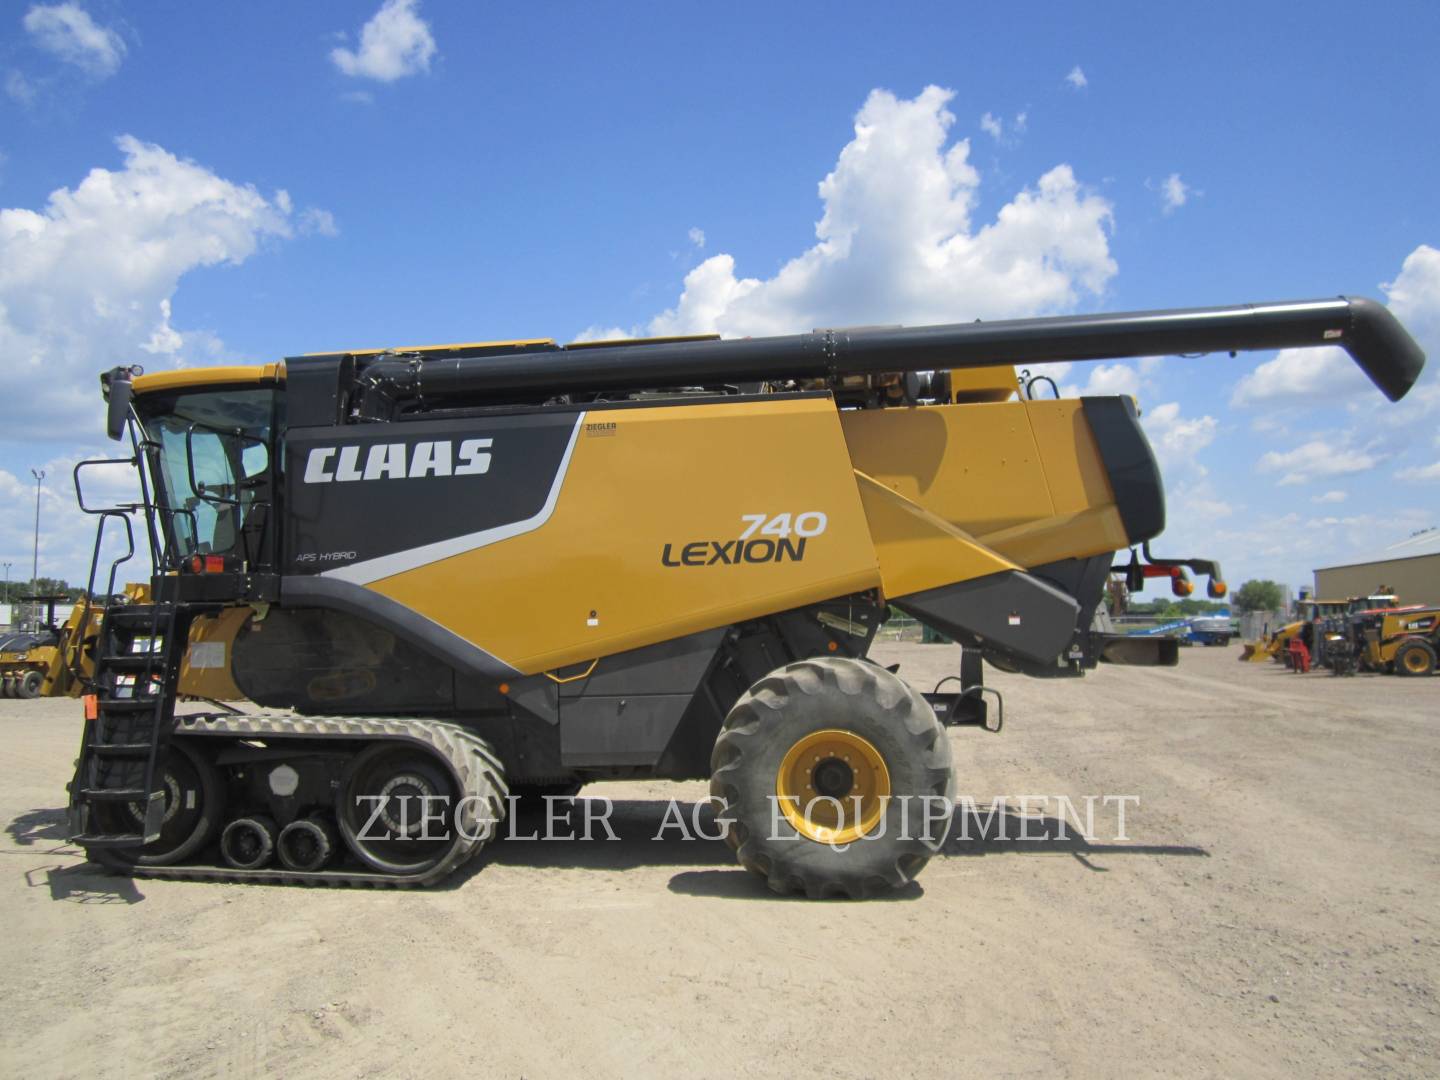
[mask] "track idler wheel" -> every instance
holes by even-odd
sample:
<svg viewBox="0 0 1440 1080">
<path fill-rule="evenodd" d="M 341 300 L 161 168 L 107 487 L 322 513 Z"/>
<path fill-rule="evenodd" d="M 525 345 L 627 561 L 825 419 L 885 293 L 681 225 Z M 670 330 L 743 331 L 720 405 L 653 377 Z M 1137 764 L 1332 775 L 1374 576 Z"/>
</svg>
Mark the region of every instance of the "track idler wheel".
<svg viewBox="0 0 1440 1080">
<path fill-rule="evenodd" d="M 221 836 L 220 845 L 221 855 L 227 864 L 237 869 L 248 870 L 260 869 L 268 864 L 274 855 L 276 844 L 276 827 L 273 820 L 263 815 L 236 818 L 226 826 Z"/>
<path fill-rule="evenodd" d="M 932 708 L 918 692 L 882 667 L 851 659 L 821 658 L 795 662 L 764 677 L 739 699 L 727 717 L 712 756 L 711 796 L 727 842 L 745 867 L 765 879 L 773 892 L 859 899 L 897 888 L 912 880 L 942 846 L 953 814 L 954 790 L 950 743 Z"/>
<path fill-rule="evenodd" d="M 164 795 L 164 811 L 160 839 L 137 849 L 94 848 L 87 851 L 91 858 L 105 865 L 127 870 L 133 866 L 168 866 L 184 861 L 210 843 L 220 826 L 224 799 L 224 789 L 218 770 L 205 755 L 182 740 L 174 740 L 168 748 L 161 773 L 161 785 Z M 99 816 L 100 831 L 110 833 L 138 832 L 143 828 L 145 809 L 141 802 L 128 804 L 98 803 L 90 811 Z"/>
<path fill-rule="evenodd" d="M 290 822 L 280 833 L 276 841 L 276 851 L 281 864 L 291 870 L 303 872 L 315 872 L 324 868 L 334 855 L 339 845 L 334 825 L 318 815 Z"/>
</svg>

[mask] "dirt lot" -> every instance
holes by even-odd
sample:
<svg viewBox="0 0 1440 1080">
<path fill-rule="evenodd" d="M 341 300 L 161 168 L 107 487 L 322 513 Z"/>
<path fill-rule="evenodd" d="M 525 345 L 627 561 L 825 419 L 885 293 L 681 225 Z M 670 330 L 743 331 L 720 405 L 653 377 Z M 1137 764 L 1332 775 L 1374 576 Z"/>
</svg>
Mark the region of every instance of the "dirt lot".
<svg viewBox="0 0 1440 1080">
<path fill-rule="evenodd" d="M 1004 735 L 953 731 L 961 789 L 985 809 L 995 795 L 1007 798 L 1006 835 L 983 836 L 973 815 L 907 894 L 889 902 L 818 903 L 772 897 L 715 842 L 655 841 L 668 798 L 701 799 L 705 785 L 602 785 L 585 793 L 612 797 L 621 841 L 504 841 L 441 889 L 407 893 L 124 880 L 99 873 L 64 842 L 62 803 L 81 724 L 74 701 L 0 702 L 0 820 L 7 822 L 0 868 L 1 1073 L 19 1076 L 667 1076 L 1248 1075 L 1435 1075 L 1440 1069 L 1440 828 L 1440 679 L 1294 677 L 1273 666 L 1235 663 L 1236 649 L 1192 649 L 1174 670 L 1104 669 L 1077 683 L 992 676 L 1007 697 Z M 922 688 L 957 665 L 951 647 L 888 645 L 876 650 Z M 1084 796 L 1131 796 L 1120 840 L 1116 800 L 1096 802 L 1093 839 L 1059 835 L 1065 795 L 1084 816 Z"/>
</svg>

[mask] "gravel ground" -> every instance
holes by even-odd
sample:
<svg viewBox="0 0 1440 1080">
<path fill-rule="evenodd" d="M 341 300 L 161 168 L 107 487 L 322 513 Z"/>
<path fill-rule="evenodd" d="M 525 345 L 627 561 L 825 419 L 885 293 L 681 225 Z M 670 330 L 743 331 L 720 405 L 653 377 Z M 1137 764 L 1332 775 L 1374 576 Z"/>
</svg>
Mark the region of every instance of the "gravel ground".
<svg viewBox="0 0 1440 1080">
<path fill-rule="evenodd" d="M 63 802 L 81 725 L 75 701 L 0 701 L 0 926 L 0 1074 L 20 1076 L 751 1076 L 877 1077 L 987 1075 L 1435 1076 L 1440 1070 L 1440 905 L 1440 678 L 1294 676 L 1273 665 L 1236 664 L 1237 649 L 1193 648 L 1173 670 L 1105 668 L 1080 681 L 1041 681 L 990 673 L 1007 700 L 1004 734 L 952 731 L 960 789 L 983 809 L 999 795 L 1011 812 L 985 836 L 971 814 L 913 886 L 891 901 L 817 903 L 773 897 L 714 841 L 655 840 L 669 799 L 703 799 L 705 784 L 604 784 L 585 791 L 613 799 L 618 841 L 505 840 L 442 887 L 419 893 L 142 881 L 105 876 L 64 842 Z M 876 656 L 923 688 L 959 666 L 953 646 L 879 645 Z M 1084 816 L 1085 796 L 1098 796 L 1090 838 L 1078 835 L 1062 795 Z"/>
</svg>

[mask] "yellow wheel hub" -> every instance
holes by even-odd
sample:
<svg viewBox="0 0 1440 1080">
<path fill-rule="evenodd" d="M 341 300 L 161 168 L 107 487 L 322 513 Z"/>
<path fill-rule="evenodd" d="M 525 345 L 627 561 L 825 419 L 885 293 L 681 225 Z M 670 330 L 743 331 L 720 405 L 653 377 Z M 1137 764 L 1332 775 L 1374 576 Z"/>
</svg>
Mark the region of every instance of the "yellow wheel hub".
<svg viewBox="0 0 1440 1080">
<path fill-rule="evenodd" d="M 1428 667 L 1428 659 L 1421 649 L 1412 649 L 1407 651 L 1403 659 L 1404 665 L 1410 672 L 1417 673 L 1424 672 Z"/>
<path fill-rule="evenodd" d="M 868 739 L 844 729 L 825 729 L 803 737 L 788 750 L 776 774 L 776 793 L 783 816 L 799 834 L 818 843 L 848 844 L 868 834 L 881 820 L 891 792 L 890 776 L 884 758 Z"/>
</svg>

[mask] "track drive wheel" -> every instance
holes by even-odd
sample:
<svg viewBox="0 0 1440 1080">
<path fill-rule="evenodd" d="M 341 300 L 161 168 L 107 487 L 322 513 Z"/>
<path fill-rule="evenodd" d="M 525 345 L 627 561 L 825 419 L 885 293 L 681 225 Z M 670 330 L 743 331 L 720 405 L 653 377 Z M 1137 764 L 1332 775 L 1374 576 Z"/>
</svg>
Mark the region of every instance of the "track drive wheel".
<svg viewBox="0 0 1440 1080">
<path fill-rule="evenodd" d="M 1437 658 L 1435 650 L 1426 641 L 1415 640 L 1401 645 L 1395 654 L 1394 669 L 1396 674 L 1404 676 L 1424 676 L 1432 674 L 1436 668 Z"/>
<path fill-rule="evenodd" d="M 712 756 L 711 795 L 727 841 L 744 867 L 763 877 L 774 892 L 860 899 L 894 889 L 913 879 L 942 845 L 953 813 L 954 785 L 949 740 L 926 700 L 898 677 L 869 662 L 829 657 L 795 662 L 764 677 L 737 701 L 726 719 Z"/>
<path fill-rule="evenodd" d="M 494 835 L 505 809 L 506 786 L 498 764 L 478 739 L 465 744 L 470 775 L 463 782 L 437 751 L 417 743 L 382 741 L 357 754 L 347 767 L 340 783 L 334 810 L 342 838 L 352 854 L 373 871 L 408 876 L 443 873 L 473 855 Z"/>
<path fill-rule="evenodd" d="M 137 849 L 99 847 L 86 850 L 92 860 L 111 867 L 126 870 L 134 866 L 167 866 L 180 863 L 205 847 L 214 837 L 222 823 L 224 789 L 218 770 L 200 751 L 179 739 L 169 745 L 162 773 L 165 807 L 160 839 Z M 101 815 L 101 831 L 120 834 L 143 829 L 144 807 L 139 802 L 130 804 L 96 804 L 90 812 Z"/>
</svg>

